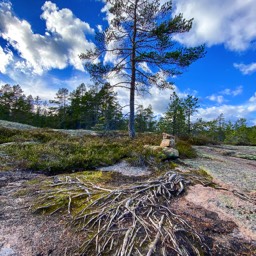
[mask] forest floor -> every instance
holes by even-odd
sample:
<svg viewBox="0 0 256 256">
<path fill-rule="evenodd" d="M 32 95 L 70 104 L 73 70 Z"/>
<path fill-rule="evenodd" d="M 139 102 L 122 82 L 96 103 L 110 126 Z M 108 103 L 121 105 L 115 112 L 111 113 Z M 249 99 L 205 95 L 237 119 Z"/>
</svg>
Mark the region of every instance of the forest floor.
<svg viewBox="0 0 256 256">
<path fill-rule="evenodd" d="M 180 216 L 185 220 L 203 237 L 211 252 L 209 255 L 246 255 L 251 256 L 256 255 L 256 166 L 255 158 L 256 154 L 256 147 L 220 146 L 196 146 L 198 157 L 194 159 L 178 160 L 176 169 L 185 175 L 189 170 L 198 168 L 205 171 L 213 177 L 214 181 L 218 186 L 212 187 L 199 184 L 189 186 L 184 194 L 174 199 L 172 203 L 172 211 Z M 26 171 L 17 170 L 14 162 L 13 171 L 0 171 L 0 256 L 59 256 L 66 255 L 75 256 L 74 250 L 80 246 L 83 240 L 83 234 L 74 232 L 73 228 L 69 225 L 70 219 L 69 214 L 57 215 L 46 215 L 36 214 L 32 211 L 34 202 L 40 192 L 38 186 L 46 180 L 53 181 L 57 176 L 52 177 Z M 118 186 L 123 183 L 133 183 L 141 177 L 125 176 L 124 172 L 116 178 L 116 185 Z M 118 172 L 117 166 L 112 169 Z"/>
</svg>

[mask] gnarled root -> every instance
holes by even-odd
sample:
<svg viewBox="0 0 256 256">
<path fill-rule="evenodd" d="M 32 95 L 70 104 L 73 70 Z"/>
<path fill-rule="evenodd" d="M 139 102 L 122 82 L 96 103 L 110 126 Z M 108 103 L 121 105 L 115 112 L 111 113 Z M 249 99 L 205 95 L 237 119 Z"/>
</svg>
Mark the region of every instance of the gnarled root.
<svg viewBox="0 0 256 256">
<path fill-rule="evenodd" d="M 171 212 L 170 208 L 171 199 L 183 192 L 185 183 L 184 179 L 179 175 L 173 172 L 169 172 L 159 178 L 134 185 L 113 190 L 99 187 L 89 182 L 83 182 L 79 179 L 69 180 L 52 185 L 58 187 L 63 193 L 63 187 L 73 187 L 73 194 L 71 188 L 66 190 L 67 196 L 67 201 L 66 205 L 68 213 L 72 213 L 72 200 L 78 197 L 82 197 L 85 203 L 79 212 L 74 215 L 72 223 L 80 231 L 86 231 L 87 237 L 80 249 L 81 255 L 112 255 L 121 256 L 144 255 L 150 256 L 155 255 L 203 255 L 207 250 L 200 236 L 183 219 Z M 50 196 L 55 196 L 53 192 Z M 49 199 L 49 195 L 45 199 Z"/>
</svg>

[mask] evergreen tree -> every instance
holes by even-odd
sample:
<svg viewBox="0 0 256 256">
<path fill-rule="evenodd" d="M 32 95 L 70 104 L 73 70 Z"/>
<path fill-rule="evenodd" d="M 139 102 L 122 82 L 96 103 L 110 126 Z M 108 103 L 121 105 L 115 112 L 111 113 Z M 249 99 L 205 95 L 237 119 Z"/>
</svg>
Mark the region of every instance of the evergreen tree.
<svg viewBox="0 0 256 256">
<path fill-rule="evenodd" d="M 143 105 L 138 105 L 137 110 L 136 108 L 135 126 L 137 131 L 140 132 L 150 131 L 154 131 L 155 129 L 156 122 L 154 120 L 154 114 L 152 108 L 152 106 L 150 105 L 146 108 L 144 110 Z"/>
<path fill-rule="evenodd" d="M 54 113 L 59 119 L 59 127 L 62 128 L 66 128 L 66 121 L 67 113 L 69 98 L 69 93 L 68 89 L 64 88 L 60 88 L 56 94 L 56 95 L 55 99 L 50 101 L 50 103 L 56 105 L 51 107 L 51 113 L 54 117 Z"/>
<path fill-rule="evenodd" d="M 19 85 L 17 85 L 11 86 L 7 84 L 3 86 L 2 85 L 0 92 L 0 118 L 3 119 L 11 121 L 22 122 L 27 123 L 31 123 L 32 119 L 33 109 L 33 99 L 31 95 L 27 97 L 24 95 L 23 91 Z"/>
<path fill-rule="evenodd" d="M 98 47 L 94 50 L 90 50 L 85 53 L 80 55 L 81 59 L 89 60 L 86 65 L 87 70 L 96 81 L 101 82 L 110 81 L 111 83 L 114 77 L 120 80 L 111 86 L 121 86 L 129 89 L 130 93 L 129 102 L 130 100 L 129 128 L 129 133 L 132 138 L 135 136 L 135 129 L 134 125 L 135 115 L 135 91 L 145 87 L 156 86 L 162 89 L 171 87 L 171 83 L 169 79 L 173 76 L 181 74 L 184 68 L 187 67 L 196 60 L 204 55 L 204 46 L 190 48 L 182 47 L 174 41 L 172 41 L 172 36 L 181 33 L 188 32 L 192 26 L 192 20 L 185 20 L 181 14 L 172 18 L 172 5 L 171 1 L 162 5 L 160 0 L 106 0 L 110 12 L 113 17 L 108 28 L 105 32 L 97 34 L 96 41 Z M 104 61 L 110 56 L 116 61 L 108 62 Z M 95 60 L 99 60 L 98 64 L 94 64 Z"/>
<path fill-rule="evenodd" d="M 85 95 L 87 91 L 86 86 L 83 82 L 82 84 L 77 87 L 70 95 L 70 102 L 71 100 L 69 115 L 70 115 L 69 120 L 70 122 L 69 127 L 73 128 L 78 129 L 82 128 L 82 122 L 84 109 L 82 100 Z"/>
<path fill-rule="evenodd" d="M 183 102 L 184 108 L 187 124 L 187 128 L 188 134 L 191 134 L 191 116 L 195 113 L 196 113 L 199 106 L 198 103 L 198 98 L 195 97 L 190 95 L 187 95 Z"/>
<path fill-rule="evenodd" d="M 8 84 L 6 84 L 2 86 L 0 90 L 0 118 L 5 120 L 9 120 L 11 115 L 12 97 L 13 93 L 12 91 L 12 87 Z"/>
<path fill-rule="evenodd" d="M 118 102 L 116 97 L 117 95 L 113 90 L 109 83 L 106 83 L 100 90 L 96 96 L 96 101 L 98 102 L 99 106 L 98 111 L 99 109 L 98 120 L 98 125 L 101 125 L 104 130 L 112 130 L 117 129 L 122 121 L 122 115 L 121 108 Z"/>
<path fill-rule="evenodd" d="M 225 139 L 225 119 L 223 113 L 219 115 L 216 120 L 217 124 L 217 130 L 218 136 L 217 134 L 218 140 L 218 141 L 223 142 Z"/>
<path fill-rule="evenodd" d="M 171 103 L 169 105 L 166 114 L 165 112 L 166 117 L 170 122 L 169 124 L 171 128 L 171 131 L 172 135 L 183 136 L 186 132 L 185 113 L 184 105 L 183 102 L 174 91 L 170 98 L 171 99 Z"/>
</svg>

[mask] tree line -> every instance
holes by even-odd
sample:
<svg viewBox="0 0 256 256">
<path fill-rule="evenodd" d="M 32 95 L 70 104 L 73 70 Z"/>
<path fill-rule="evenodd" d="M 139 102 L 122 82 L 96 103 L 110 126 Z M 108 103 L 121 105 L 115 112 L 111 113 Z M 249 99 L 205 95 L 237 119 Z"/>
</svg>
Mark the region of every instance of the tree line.
<svg viewBox="0 0 256 256">
<path fill-rule="evenodd" d="M 25 95 L 20 85 L 16 85 L 12 86 L 7 84 L 0 87 L 0 119 L 25 123 L 40 127 L 44 127 L 64 129 L 96 129 L 109 130 L 122 129 L 124 121 L 121 107 L 118 102 L 115 94 L 108 84 L 106 84 L 99 89 L 95 86 L 88 90 L 85 84 L 81 84 L 72 92 L 65 88 L 60 88 L 57 92 L 55 98 L 48 101 L 43 101 L 39 96 L 35 97 Z"/>
<path fill-rule="evenodd" d="M 86 129 L 106 131 L 117 130 L 127 130 L 129 120 L 118 101 L 117 96 L 110 85 L 107 83 L 100 87 L 96 85 L 89 88 L 84 84 L 79 85 L 74 91 L 70 92 L 65 88 L 60 88 L 56 93 L 54 99 L 47 101 L 43 101 L 39 96 L 35 97 L 25 95 L 20 85 L 3 85 L 0 89 L 0 119 L 5 120 L 19 122 L 39 127 L 45 127 L 61 129 Z M 165 112 L 160 118 L 154 113 L 151 105 L 146 107 L 137 104 L 135 114 L 135 127 L 137 132 L 167 132 L 181 138 L 200 138 L 207 141 L 214 142 L 220 142 L 238 144 L 256 144 L 256 126 L 248 127 L 246 119 L 241 118 L 234 122 L 226 121 L 223 114 L 211 121 L 206 121 L 199 119 L 193 122 L 191 120 L 193 115 L 198 111 L 199 105 L 198 98 L 188 95 L 184 98 L 180 98 L 174 91 L 170 96 L 170 102 Z"/>
</svg>

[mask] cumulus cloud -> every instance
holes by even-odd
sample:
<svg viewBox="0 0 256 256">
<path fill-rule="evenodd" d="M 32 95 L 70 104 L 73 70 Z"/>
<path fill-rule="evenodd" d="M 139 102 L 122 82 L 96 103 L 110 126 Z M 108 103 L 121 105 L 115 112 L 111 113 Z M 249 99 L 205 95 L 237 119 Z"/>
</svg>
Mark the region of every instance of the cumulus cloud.
<svg viewBox="0 0 256 256">
<path fill-rule="evenodd" d="M 6 73 L 6 69 L 8 65 L 12 62 L 13 58 L 13 53 L 9 50 L 4 50 L 0 45 L 0 72 L 4 74 Z"/>
<path fill-rule="evenodd" d="M 248 102 L 242 105 L 229 105 L 215 106 L 203 108 L 199 108 L 198 112 L 194 115 L 193 119 L 195 120 L 197 118 L 201 118 L 206 121 L 210 121 L 217 118 L 220 114 L 224 114 L 225 119 L 233 121 L 238 119 L 241 118 L 246 118 L 250 121 L 253 121 L 255 118 L 256 105 L 251 103 L 252 102 Z"/>
<path fill-rule="evenodd" d="M 170 103 L 170 96 L 173 91 L 169 89 L 163 90 L 161 90 L 154 86 L 155 87 L 151 87 L 148 94 L 138 96 L 136 100 L 136 103 L 145 106 L 143 107 L 147 107 L 150 105 L 152 106 L 153 110 L 156 115 L 161 115 L 167 111 L 168 104 Z"/>
<path fill-rule="evenodd" d="M 7 83 L 12 85 L 16 84 L 20 84 L 23 90 L 26 95 L 31 95 L 34 97 L 39 96 L 43 100 L 49 100 L 54 98 L 59 88 L 67 88 L 71 92 L 77 88 L 80 84 L 85 83 L 89 89 L 90 84 L 90 80 L 89 76 L 80 71 L 75 72 L 75 73 L 72 77 L 65 79 L 60 79 L 48 73 L 45 73 L 41 75 L 33 74 L 28 74 L 24 75 L 24 73 L 19 70 L 14 71 L 12 70 L 8 70 L 8 79 L 0 80 L 0 87 Z M 19 82 L 22 81 L 22 83 Z"/>
<path fill-rule="evenodd" d="M 256 63 L 247 64 L 239 63 L 241 64 L 235 63 L 234 62 L 234 67 L 238 69 L 242 74 L 247 75 L 251 74 L 255 72 L 256 72 Z"/>
<path fill-rule="evenodd" d="M 211 101 L 218 102 L 216 103 L 222 104 L 225 100 L 223 96 L 221 95 L 216 95 L 214 94 L 207 97 L 207 99 L 209 99 Z"/>
<path fill-rule="evenodd" d="M 100 33 L 104 32 L 103 31 L 103 29 L 102 25 L 97 25 L 97 28 Z"/>
<path fill-rule="evenodd" d="M 212 95 L 206 97 L 206 99 L 210 99 L 208 100 L 215 102 L 219 104 L 221 104 L 227 101 L 224 97 L 224 95 L 229 96 L 230 96 L 234 97 L 239 95 L 242 94 L 243 90 L 243 86 L 239 86 L 234 89 L 227 88 L 224 90 L 216 94 L 212 94 Z"/>
<path fill-rule="evenodd" d="M 249 102 L 253 102 L 256 103 L 256 91 L 253 96 L 249 99 Z"/>
<path fill-rule="evenodd" d="M 17 17 L 12 10 L 12 6 L 10 2 L 4 2 L 0 3 L 0 36 L 4 39 L 18 52 L 21 59 L 16 65 L 19 69 L 27 69 L 36 74 L 40 74 L 53 68 L 62 69 L 70 65 L 79 70 L 84 70 L 82 62 L 79 58 L 78 55 L 86 50 L 94 47 L 94 44 L 88 41 L 84 34 L 93 34 L 94 31 L 89 24 L 75 17 L 71 10 L 67 9 L 59 9 L 56 4 L 55 4 L 50 1 L 46 1 L 42 8 L 42 12 L 41 19 L 46 21 L 46 31 L 44 35 L 36 34 L 33 31 L 30 24 L 26 20 L 22 20 Z"/>
<path fill-rule="evenodd" d="M 255 0 L 248 0 L 244 1 L 240 0 L 216 0 L 212 1 L 206 0 L 174 0 L 175 14 L 182 13 L 186 19 L 194 18 L 193 27 L 190 32 L 181 35 L 177 35 L 175 39 L 187 45 L 192 46 L 205 43 L 209 46 L 220 44 L 224 44 L 229 49 L 235 51 L 242 51 L 248 49 L 253 41 L 256 39 L 256 18 L 255 20 L 256 7 Z"/>
<path fill-rule="evenodd" d="M 152 70 L 151 70 L 146 62 L 141 62 L 140 64 L 139 62 L 139 67 L 145 72 L 153 74 L 151 73 L 153 73 Z"/>
<path fill-rule="evenodd" d="M 221 93 L 224 95 L 234 96 L 238 96 L 238 95 L 242 94 L 243 90 L 243 86 L 238 86 L 237 88 L 233 90 L 228 88 L 222 91 Z"/>
</svg>

